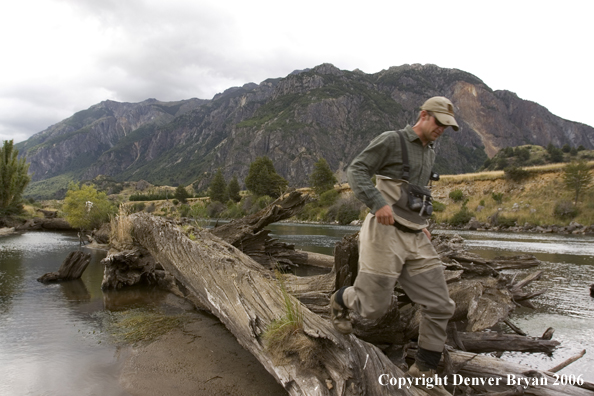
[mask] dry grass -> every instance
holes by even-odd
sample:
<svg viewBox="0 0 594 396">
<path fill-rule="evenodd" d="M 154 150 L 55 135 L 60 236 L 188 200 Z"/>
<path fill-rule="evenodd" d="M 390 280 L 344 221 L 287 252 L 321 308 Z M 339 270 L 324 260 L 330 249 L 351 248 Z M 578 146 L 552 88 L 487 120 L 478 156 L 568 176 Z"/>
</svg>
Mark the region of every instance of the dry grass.
<svg viewBox="0 0 594 396">
<path fill-rule="evenodd" d="M 317 357 L 320 350 L 320 344 L 305 334 L 303 330 L 303 315 L 301 311 L 301 305 L 298 300 L 288 294 L 284 282 L 283 275 L 277 271 L 276 275 L 279 282 L 284 302 L 285 313 L 282 317 L 271 322 L 262 336 L 265 344 L 266 350 L 270 353 L 276 364 L 286 364 L 296 359 L 303 366 L 312 368 L 320 363 Z"/>
<path fill-rule="evenodd" d="M 446 184 L 455 184 L 476 181 L 483 181 L 505 179 L 505 173 L 501 170 L 499 171 L 490 171 L 475 173 L 452 175 L 442 175 L 440 181 L 435 183 L 435 185 Z M 526 167 L 521 168 L 529 172 L 531 176 L 542 174 L 561 172 L 567 164 L 565 163 L 558 163 L 554 164 Z M 594 168 L 594 161 L 590 161 L 588 164 L 590 168 Z"/>
<path fill-rule="evenodd" d="M 129 218 L 129 213 L 125 205 L 119 205 L 119 214 L 111 218 L 110 225 L 111 225 L 110 242 L 112 246 L 119 248 L 122 250 L 133 247 L 134 244 L 132 235 L 133 225 Z"/>
<path fill-rule="evenodd" d="M 458 182 L 444 183 L 440 182 L 435 184 L 433 190 L 436 200 L 445 204 L 447 208 L 442 212 L 435 212 L 435 218 L 438 223 L 446 222 L 461 209 L 462 201 L 467 200 L 467 207 L 479 221 L 485 222 L 497 212 L 503 220 L 510 219 L 519 225 L 527 223 L 544 226 L 555 224 L 561 226 L 568 225 L 572 220 L 584 225 L 594 224 L 594 187 L 584 191 L 580 197 L 578 206 L 579 214 L 575 219 L 559 219 L 554 216 L 555 205 L 563 200 L 573 202 L 573 193 L 565 187 L 562 177 L 562 171 L 565 163 L 546 166 L 532 168 L 531 177 L 519 184 L 504 178 L 487 180 L 471 179 L 464 181 L 464 175 L 458 175 Z M 460 203 L 453 202 L 448 196 L 450 192 L 457 189 L 463 190 L 464 198 Z M 493 193 L 503 194 L 503 202 L 497 203 L 492 197 Z M 479 205 L 484 207 L 481 211 L 476 211 Z"/>
<path fill-rule="evenodd" d="M 152 312 L 141 309 L 134 309 L 118 312 L 113 312 L 109 313 L 104 322 L 105 329 L 113 339 L 117 343 L 137 344 L 143 342 L 150 342 L 174 329 L 182 327 L 191 320 L 190 316 L 184 314 L 176 315 L 167 315 L 157 312 Z"/>
</svg>

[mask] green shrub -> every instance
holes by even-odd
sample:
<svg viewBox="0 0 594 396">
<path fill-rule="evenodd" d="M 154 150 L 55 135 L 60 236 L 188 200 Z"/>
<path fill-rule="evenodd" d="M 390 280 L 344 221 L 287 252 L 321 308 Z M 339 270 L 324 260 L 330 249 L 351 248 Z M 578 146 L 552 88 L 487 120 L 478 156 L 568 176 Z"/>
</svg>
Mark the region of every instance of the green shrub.
<svg viewBox="0 0 594 396">
<path fill-rule="evenodd" d="M 448 223 L 453 226 L 461 226 L 466 224 L 470 221 L 474 214 L 473 212 L 469 211 L 466 205 L 467 201 L 462 205 L 461 210 L 456 213 L 449 219 Z"/>
<path fill-rule="evenodd" d="M 144 202 L 139 202 L 132 205 L 132 210 L 134 213 L 139 212 L 144 210 L 146 206 Z"/>
<path fill-rule="evenodd" d="M 340 194 L 337 190 L 332 189 L 321 194 L 318 201 L 318 205 L 327 207 L 333 205 L 337 200 Z"/>
<path fill-rule="evenodd" d="M 557 218 L 564 220 L 569 220 L 575 218 L 579 214 L 579 210 L 569 201 L 563 200 L 565 201 L 560 201 L 556 203 L 553 214 Z"/>
<path fill-rule="evenodd" d="M 336 220 L 342 225 L 347 225 L 354 221 L 359 219 L 360 208 L 353 207 L 347 204 L 342 204 L 338 209 Z"/>
<path fill-rule="evenodd" d="M 504 169 L 504 173 L 506 178 L 513 181 L 518 182 L 528 178 L 531 175 L 528 171 L 516 166 L 511 166 Z"/>
<path fill-rule="evenodd" d="M 492 193 L 492 198 L 496 203 L 501 204 L 503 200 L 503 193 Z"/>
<path fill-rule="evenodd" d="M 446 207 L 446 205 L 438 201 L 433 201 L 433 208 L 434 212 L 441 212 L 445 211 Z"/>
<path fill-rule="evenodd" d="M 479 205 L 484 207 L 486 204 L 484 199 L 482 200 L 480 200 Z"/>
<path fill-rule="evenodd" d="M 453 200 L 455 202 L 461 202 L 464 197 L 462 190 L 458 189 L 454 190 L 449 193 L 449 198 Z"/>
</svg>

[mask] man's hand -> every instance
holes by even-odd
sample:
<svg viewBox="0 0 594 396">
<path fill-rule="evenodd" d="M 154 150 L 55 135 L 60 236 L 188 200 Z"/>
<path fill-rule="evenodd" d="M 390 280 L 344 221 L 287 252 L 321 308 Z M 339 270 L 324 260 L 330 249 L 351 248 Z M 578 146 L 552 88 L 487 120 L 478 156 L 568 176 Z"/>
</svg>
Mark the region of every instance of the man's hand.
<svg viewBox="0 0 594 396">
<path fill-rule="evenodd" d="M 385 225 L 393 225 L 395 220 L 394 219 L 392 209 L 389 205 L 385 205 L 385 206 L 381 208 L 375 212 L 375 216 L 379 223 Z"/>
<path fill-rule="evenodd" d="M 431 234 L 427 228 L 423 228 L 422 230 L 425 235 L 426 235 L 430 242 L 431 240 Z"/>
</svg>

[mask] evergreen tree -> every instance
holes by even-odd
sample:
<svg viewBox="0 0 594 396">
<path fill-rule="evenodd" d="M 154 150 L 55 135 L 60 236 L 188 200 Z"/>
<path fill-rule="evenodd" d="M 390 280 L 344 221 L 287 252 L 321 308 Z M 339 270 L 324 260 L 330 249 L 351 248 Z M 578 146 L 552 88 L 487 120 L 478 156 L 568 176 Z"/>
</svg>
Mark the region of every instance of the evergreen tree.
<svg viewBox="0 0 594 396">
<path fill-rule="evenodd" d="M 20 208 L 22 194 L 31 179 L 28 173 L 29 164 L 27 163 L 25 158 L 18 159 L 18 150 L 14 149 L 13 139 L 9 141 L 4 141 L 3 146 L 0 150 L 0 214 L 13 212 L 17 212 Z"/>
<path fill-rule="evenodd" d="M 266 156 L 258 157 L 254 162 L 250 164 L 250 168 L 245 181 L 247 188 L 254 194 L 258 196 L 267 195 L 274 198 L 278 198 L 287 187 L 288 183 L 284 178 L 277 174 L 271 159 Z"/>
<path fill-rule="evenodd" d="M 190 196 L 190 195 L 187 191 L 184 185 L 180 185 L 176 188 L 175 192 L 174 197 L 178 200 L 183 204 L 187 202 L 187 198 L 191 197 Z"/>
<path fill-rule="evenodd" d="M 221 169 L 220 167 L 211 182 L 209 189 L 209 195 L 211 202 L 219 202 L 224 203 L 227 201 L 226 188 L 226 182 Z"/>
<path fill-rule="evenodd" d="M 234 175 L 227 187 L 227 192 L 229 199 L 233 200 L 234 202 L 238 202 L 241 200 L 240 191 L 240 187 L 236 176 Z"/>
<path fill-rule="evenodd" d="M 93 185 L 85 185 L 79 186 L 79 184 L 71 182 L 64 201 L 63 211 L 65 214 L 65 218 L 72 227 L 89 230 L 100 227 L 102 223 L 109 221 L 110 216 L 116 213 L 116 207 L 109 201 L 105 192 L 98 192 Z"/>
<path fill-rule="evenodd" d="M 563 177 L 565 183 L 568 189 L 573 191 L 575 194 L 575 199 L 574 204 L 577 205 L 578 199 L 581 192 L 589 187 L 592 183 L 593 177 L 588 165 L 584 159 L 579 161 L 573 162 L 565 166 Z"/>
<path fill-rule="evenodd" d="M 337 182 L 336 178 L 329 166 L 327 162 L 324 158 L 320 158 L 314 165 L 314 169 L 309 179 L 311 187 L 312 187 L 317 195 L 320 195 L 325 192 L 334 188 L 334 186 Z"/>
</svg>

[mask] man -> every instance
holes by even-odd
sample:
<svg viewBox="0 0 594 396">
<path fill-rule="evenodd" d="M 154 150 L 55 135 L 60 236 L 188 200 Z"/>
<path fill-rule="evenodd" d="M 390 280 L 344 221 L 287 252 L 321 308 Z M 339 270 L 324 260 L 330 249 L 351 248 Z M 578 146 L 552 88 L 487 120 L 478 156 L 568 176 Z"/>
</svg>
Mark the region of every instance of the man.
<svg viewBox="0 0 594 396">
<path fill-rule="evenodd" d="M 459 128 L 454 116 L 453 104 L 445 97 L 432 97 L 425 102 L 414 126 L 407 125 L 402 131 L 386 131 L 376 138 L 352 161 L 347 173 L 349 183 L 356 196 L 370 208 L 371 212 L 365 219 L 359 235 L 359 271 L 353 286 L 340 288 L 331 298 L 331 314 L 334 327 L 345 335 L 353 331 L 348 313 L 351 309 L 365 318 L 376 319 L 385 314 L 391 303 L 394 287 L 397 280 L 411 300 L 421 306 L 422 317 L 419 329 L 418 352 L 415 364 L 409 369 L 409 375 L 417 377 L 434 375 L 441 357 L 446 337 L 446 326 L 454 312 L 455 304 L 449 297 L 442 264 L 431 242 L 427 219 L 432 210 L 429 190 L 423 187 L 428 185 L 435 158 L 433 143 L 450 125 L 456 132 Z M 427 192 L 416 196 L 408 194 L 414 190 Z M 376 174 L 376 187 L 370 180 Z"/>
</svg>

